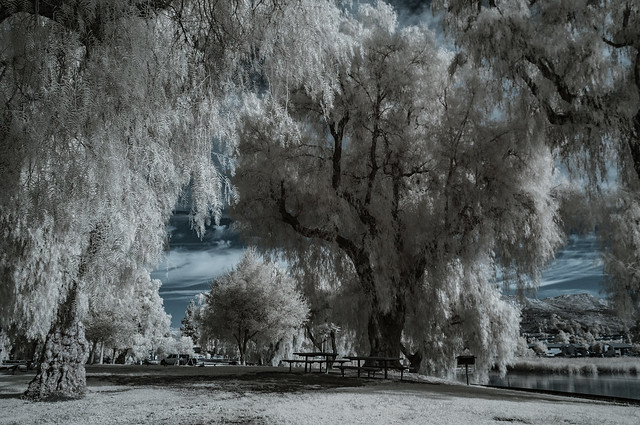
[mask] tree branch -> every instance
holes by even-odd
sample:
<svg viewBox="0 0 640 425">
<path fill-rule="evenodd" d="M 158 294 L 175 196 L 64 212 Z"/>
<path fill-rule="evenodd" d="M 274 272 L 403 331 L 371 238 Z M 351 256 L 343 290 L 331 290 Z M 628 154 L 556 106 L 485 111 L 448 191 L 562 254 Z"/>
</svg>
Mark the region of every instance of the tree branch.
<svg viewBox="0 0 640 425">
<path fill-rule="evenodd" d="M 342 199 L 346 200 L 355 210 L 361 223 L 368 227 L 372 234 L 376 232 L 377 226 L 377 222 L 375 217 L 371 215 L 367 208 L 362 204 L 362 202 L 350 193 L 345 191 L 338 194 Z"/>
<path fill-rule="evenodd" d="M 280 195 L 277 201 L 279 212 L 284 223 L 289 225 L 295 232 L 305 237 L 310 238 L 318 239 L 329 242 L 334 242 L 350 256 L 350 258 L 356 258 L 359 251 L 358 247 L 350 240 L 340 235 L 336 232 L 334 233 L 321 229 L 308 227 L 301 224 L 297 217 L 288 212 L 286 208 L 286 192 L 284 186 L 284 181 L 281 181 L 280 188 Z"/>
<path fill-rule="evenodd" d="M 552 64 L 544 58 L 532 56 L 529 52 L 524 56 L 527 61 L 536 66 L 543 76 L 554 84 L 560 97 L 568 103 L 572 103 L 577 96 L 571 92 L 561 76 L 556 73 Z"/>
<path fill-rule="evenodd" d="M 426 161 L 424 162 L 418 166 L 413 167 L 410 171 L 405 172 L 401 174 L 402 177 L 407 178 L 420 174 L 426 174 L 430 172 L 432 170 L 424 168 L 428 163 L 430 161 Z"/>
<path fill-rule="evenodd" d="M 336 191 L 340 185 L 341 177 L 341 168 L 342 146 L 345 128 L 350 118 L 349 112 L 348 110 L 337 124 L 329 123 L 329 129 L 334 141 L 334 151 L 332 159 L 333 170 L 332 181 L 332 186 Z"/>
<path fill-rule="evenodd" d="M 550 104 L 545 100 L 540 98 L 540 91 L 538 86 L 528 74 L 524 71 L 521 72 L 521 77 L 532 93 L 540 103 L 545 112 L 550 123 L 557 125 L 563 125 L 573 120 L 572 119 L 570 114 L 556 112 Z"/>
<path fill-rule="evenodd" d="M 622 48 L 631 46 L 634 44 L 630 41 L 626 40 L 622 42 L 615 42 L 610 40 L 605 37 L 602 37 L 603 42 L 608 45 L 615 48 Z"/>
<path fill-rule="evenodd" d="M 364 204 L 369 205 L 371 201 L 372 192 L 378 169 L 377 158 L 377 141 L 381 132 L 379 124 L 380 116 L 381 112 L 380 111 L 383 98 L 378 84 L 378 92 L 375 107 L 376 108 L 370 148 L 369 155 L 371 170 L 368 177 L 367 189 Z"/>
</svg>

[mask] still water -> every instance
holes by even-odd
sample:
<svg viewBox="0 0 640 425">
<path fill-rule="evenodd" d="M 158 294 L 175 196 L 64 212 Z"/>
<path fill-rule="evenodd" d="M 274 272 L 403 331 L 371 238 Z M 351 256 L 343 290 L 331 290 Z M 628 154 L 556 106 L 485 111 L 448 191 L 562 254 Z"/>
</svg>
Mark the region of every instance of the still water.
<svg viewBox="0 0 640 425">
<path fill-rule="evenodd" d="M 588 376 L 560 375 L 542 375 L 528 374 L 512 372 L 508 374 L 504 379 L 497 376 L 491 376 L 489 385 L 535 389 L 598 395 L 636 399 L 640 400 L 640 377 L 629 375 L 610 375 Z"/>
</svg>

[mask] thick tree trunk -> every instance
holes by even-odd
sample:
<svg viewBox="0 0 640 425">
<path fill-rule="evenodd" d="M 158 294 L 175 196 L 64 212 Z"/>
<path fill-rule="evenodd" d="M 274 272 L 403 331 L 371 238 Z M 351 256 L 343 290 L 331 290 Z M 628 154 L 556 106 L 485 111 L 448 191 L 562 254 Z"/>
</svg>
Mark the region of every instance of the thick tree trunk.
<svg viewBox="0 0 640 425">
<path fill-rule="evenodd" d="M 394 308 L 384 314 L 378 309 L 374 308 L 370 315 L 368 325 L 368 335 L 370 346 L 370 356 L 399 357 L 401 353 L 401 339 L 405 321 L 406 312 L 404 300 L 398 299 Z"/>
<path fill-rule="evenodd" d="M 41 355 L 38 360 L 36 376 L 31 381 L 25 394 L 27 398 L 39 400 L 82 397 L 86 388 L 85 364 L 88 354 L 88 343 L 85 337 L 83 324 L 79 321 L 77 306 L 77 288 L 75 284 L 70 290 L 64 303 L 60 304 L 56 323 L 52 327 L 47 337 Z"/>
</svg>

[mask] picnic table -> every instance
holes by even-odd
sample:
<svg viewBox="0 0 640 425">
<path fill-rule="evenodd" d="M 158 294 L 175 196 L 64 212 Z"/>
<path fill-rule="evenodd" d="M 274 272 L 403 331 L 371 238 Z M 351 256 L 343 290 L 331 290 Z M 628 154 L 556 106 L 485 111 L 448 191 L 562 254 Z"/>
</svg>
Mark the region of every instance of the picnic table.
<svg viewBox="0 0 640 425">
<path fill-rule="evenodd" d="M 0 363 L 0 371 L 5 372 L 9 372 L 14 373 L 17 371 L 26 371 L 32 368 L 31 362 L 24 360 L 5 360 Z"/>
<path fill-rule="evenodd" d="M 282 361 L 289 364 L 290 371 L 292 371 L 292 365 L 295 363 L 304 363 L 305 373 L 310 372 L 312 367 L 313 363 L 319 363 L 320 372 L 322 372 L 322 364 L 325 363 L 326 365 L 326 372 L 328 374 L 329 364 L 338 362 L 339 363 L 344 362 L 344 360 L 336 360 L 337 353 L 319 351 L 317 352 L 299 352 L 293 353 L 294 355 L 303 358 L 301 359 L 283 359 Z"/>
<path fill-rule="evenodd" d="M 384 376 L 386 380 L 388 377 L 388 369 L 396 369 L 401 371 L 401 381 L 403 378 L 403 372 L 409 368 L 403 366 L 396 366 L 395 364 L 400 362 L 403 359 L 396 357 L 372 356 L 344 356 L 345 359 L 357 362 L 357 366 L 352 366 L 342 365 L 338 366 L 344 376 L 345 369 L 356 369 L 359 378 L 362 370 L 375 375 L 375 371 L 384 371 Z M 365 366 L 361 366 L 361 362 L 365 362 Z M 374 364 L 366 367 L 367 363 Z"/>
</svg>

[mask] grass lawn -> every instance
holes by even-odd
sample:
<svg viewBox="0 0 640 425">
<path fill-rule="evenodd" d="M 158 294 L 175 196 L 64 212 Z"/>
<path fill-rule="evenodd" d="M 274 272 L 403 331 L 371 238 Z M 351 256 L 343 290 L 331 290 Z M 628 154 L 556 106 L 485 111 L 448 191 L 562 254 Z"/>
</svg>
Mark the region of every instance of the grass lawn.
<svg viewBox="0 0 640 425">
<path fill-rule="evenodd" d="M 392 380 L 340 377 L 338 373 L 318 374 L 289 373 L 288 368 L 219 366 L 201 368 L 182 366 L 87 366 L 88 393 L 83 399 L 54 402 L 32 402 L 20 398 L 33 374 L 0 375 L 0 424 L 352 424 L 504 424 L 639 424 L 640 411 L 638 407 L 610 403 L 457 384 L 411 374 L 401 382 L 395 374 Z"/>
</svg>

